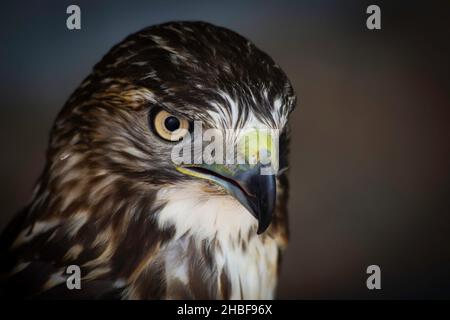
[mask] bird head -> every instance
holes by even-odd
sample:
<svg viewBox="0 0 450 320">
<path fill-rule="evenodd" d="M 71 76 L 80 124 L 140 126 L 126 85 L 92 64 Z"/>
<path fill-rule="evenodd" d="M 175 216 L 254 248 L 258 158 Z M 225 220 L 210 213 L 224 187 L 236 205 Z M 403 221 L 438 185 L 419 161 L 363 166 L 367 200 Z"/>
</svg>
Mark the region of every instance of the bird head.
<svg viewBox="0 0 450 320">
<path fill-rule="evenodd" d="M 283 173 L 287 165 L 288 116 L 295 106 L 295 97 L 291 84 L 283 71 L 270 57 L 245 38 L 227 29 L 200 22 L 177 22 L 150 27 L 128 37 L 109 51 L 70 98 L 56 120 L 51 137 L 47 175 L 42 181 L 53 181 L 55 191 L 71 190 L 59 199 L 63 211 L 82 198 L 92 205 L 105 206 L 105 201 L 115 197 L 115 205 L 109 205 L 114 213 L 125 201 L 136 207 L 145 200 L 133 204 L 134 198 L 155 200 L 152 210 L 156 211 L 165 206 L 161 193 L 178 188 L 194 189 L 198 196 L 228 199 L 255 218 L 258 233 L 264 232 L 272 220 L 277 198 L 277 177 Z M 184 151 L 183 161 L 179 161 L 179 150 Z"/>
</svg>

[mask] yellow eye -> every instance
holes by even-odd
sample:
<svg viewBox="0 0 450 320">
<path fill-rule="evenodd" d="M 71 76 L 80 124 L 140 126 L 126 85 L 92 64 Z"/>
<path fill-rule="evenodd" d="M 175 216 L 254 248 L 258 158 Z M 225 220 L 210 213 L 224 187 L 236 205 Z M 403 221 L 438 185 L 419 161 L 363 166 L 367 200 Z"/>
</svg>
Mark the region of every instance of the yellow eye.
<svg viewBox="0 0 450 320">
<path fill-rule="evenodd" d="M 172 141 L 173 142 L 181 140 L 187 133 L 189 129 L 189 122 L 185 119 L 180 118 L 165 111 L 161 109 L 154 118 L 154 126 L 155 130 L 160 137 L 168 141 Z"/>
</svg>

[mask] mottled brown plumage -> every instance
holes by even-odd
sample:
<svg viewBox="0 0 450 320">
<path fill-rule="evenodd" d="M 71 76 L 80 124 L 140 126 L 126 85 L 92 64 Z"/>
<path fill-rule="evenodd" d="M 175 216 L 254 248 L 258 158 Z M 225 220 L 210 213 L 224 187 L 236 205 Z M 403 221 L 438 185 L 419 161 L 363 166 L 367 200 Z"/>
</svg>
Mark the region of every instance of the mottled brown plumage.
<svg viewBox="0 0 450 320">
<path fill-rule="evenodd" d="M 154 134 L 148 123 L 152 110 L 160 108 L 191 121 L 199 120 L 207 127 L 244 127 L 251 121 L 282 130 L 280 142 L 280 168 L 287 168 L 288 136 L 286 118 L 295 105 L 295 98 L 289 81 L 272 59 L 244 38 L 229 30 L 200 22 L 179 22 L 150 27 L 130 36 L 112 48 L 70 98 L 56 119 L 50 138 L 46 165 L 35 189 L 31 202 L 14 219 L 1 236 L 1 294 L 6 297 L 55 298 L 122 298 L 126 299 L 179 298 L 199 299 L 260 298 L 272 297 L 282 252 L 287 244 L 287 211 L 288 183 L 286 170 L 277 177 L 276 211 L 269 229 L 260 235 L 256 234 L 257 222 L 245 208 L 216 185 L 176 171 L 170 160 L 171 143 L 164 142 Z M 65 282 L 67 265 L 80 265 L 82 272 L 82 290 L 68 290 Z M 215 215 L 215 222 L 208 222 L 210 215 Z"/>
</svg>

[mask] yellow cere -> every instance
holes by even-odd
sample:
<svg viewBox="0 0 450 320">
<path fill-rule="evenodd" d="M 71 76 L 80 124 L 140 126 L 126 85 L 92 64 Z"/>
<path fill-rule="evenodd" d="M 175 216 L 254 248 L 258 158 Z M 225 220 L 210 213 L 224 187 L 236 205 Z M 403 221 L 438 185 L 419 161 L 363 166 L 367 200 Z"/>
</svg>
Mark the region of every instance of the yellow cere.
<svg viewBox="0 0 450 320">
<path fill-rule="evenodd" d="M 261 157 L 269 157 L 276 154 L 275 150 L 271 149 L 275 146 L 271 141 L 275 138 L 272 130 L 263 130 L 254 128 L 256 129 L 247 130 L 242 136 L 239 141 L 239 149 L 244 158 L 248 163 L 253 164 L 259 162 Z"/>
</svg>

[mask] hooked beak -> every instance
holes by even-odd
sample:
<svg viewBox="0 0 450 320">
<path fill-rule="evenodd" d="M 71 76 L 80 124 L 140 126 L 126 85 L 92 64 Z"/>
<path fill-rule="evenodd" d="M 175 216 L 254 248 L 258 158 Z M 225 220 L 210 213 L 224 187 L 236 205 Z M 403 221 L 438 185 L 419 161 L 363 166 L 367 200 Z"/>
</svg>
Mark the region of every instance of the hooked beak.
<svg viewBox="0 0 450 320">
<path fill-rule="evenodd" d="M 230 165 L 214 164 L 186 165 L 178 166 L 177 170 L 182 173 L 192 176 L 208 180 L 222 187 L 232 196 L 244 206 L 258 221 L 258 228 L 257 233 L 260 234 L 264 232 L 271 223 L 275 207 L 276 195 L 276 179 L 274 174 L 266 175 L 261 174 L 261 170 L 264 166 L 259 163 L 255 165 Z"/>
</svg>

